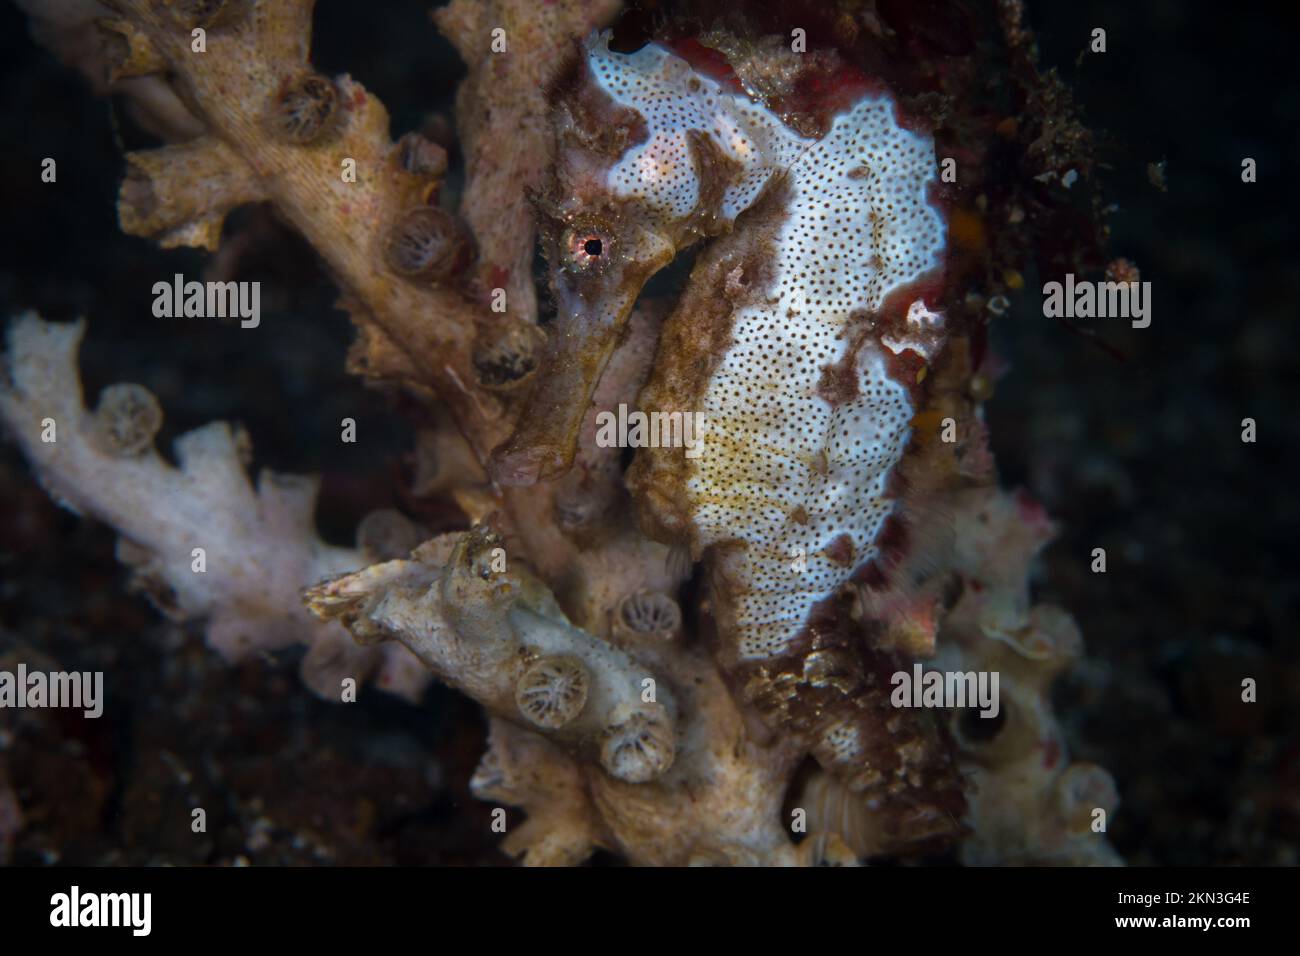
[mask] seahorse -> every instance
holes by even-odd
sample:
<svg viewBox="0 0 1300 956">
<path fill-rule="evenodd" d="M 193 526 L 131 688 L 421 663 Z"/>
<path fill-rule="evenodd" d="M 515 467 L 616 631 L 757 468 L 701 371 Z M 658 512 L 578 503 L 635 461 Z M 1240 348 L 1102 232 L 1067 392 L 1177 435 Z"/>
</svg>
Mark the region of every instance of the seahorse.
<svg viewBox="0 0 1300 956">
<path fill-rule="evenodd" d="M 577 74 L 558 99 L 556 175 L 539 202 L 558 312 L 531 411 L 497 461 L 497 477 L 518 483 L 562 471 L 596 380 L 645 281 L 694 241 L 709 239 L 662 334 L 655 367 L 639 401 L 643 409 L 703 415 L 705 433 L 698 455 L 668 448 L 641 449 L 627 477 L 648 529 L 707 560 L 723 667 L 772 726 L 803 734 L 817 759 L 864 791 L 910 771 L 872 760 L 871 724 L 881 722 L 882 661 L 852 654 L 826 622 L 842 586 L 884 565 L 921 379 L 946 340 L 945 319 L 937 307 L 946 245 L 946 219 L 932 195 L 937 166 L 932 139 L 902 124 L 888 92 L 865 92 L 826 122 L 818 135 L 804 135 L 724 76 L 711 75 L 656 42 L 628 55 L 610 51 L 608 34 L 589 40 Z"/>
</svg>

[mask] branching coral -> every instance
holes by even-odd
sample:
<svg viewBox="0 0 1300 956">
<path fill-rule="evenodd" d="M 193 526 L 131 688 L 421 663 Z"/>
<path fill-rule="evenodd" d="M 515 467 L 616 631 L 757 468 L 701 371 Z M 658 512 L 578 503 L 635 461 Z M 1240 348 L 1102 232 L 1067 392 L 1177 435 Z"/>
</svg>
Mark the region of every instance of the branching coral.
<svg viewBox="0 0 1300 956">
<path fill-rule="evenodd" d="M 308 592 L 308 604 L 321 616 L 341 618 L 359 640 L 394 635 L 437 675 L 479 700 L 491 711 L 551 732 L 621 779 L 640 782 L 657 777 L 673 763 L 675 707 L 670 690 L 662 686 L 645 701 L 642 687 L 657 688 L 657 680 L 618 648 L 569 625 L 548 591 L 526 572 L 507 572 L 500 540 L 483 528 L 464 534 L 438 538 L 416 550 L 411 561 L 388 562 L 316 587 Z"/>
<path fill-rule="evenodd" d="M 490 441 L 495 410 L 474 399 L 465 383 L 473 381 L 471 357 L 477 310 L 471 298 L 446 283 L 454 255 L 424 253 L 431 261 L 394 270 L 392 249 L 433 243 L 451 247 L 460 241 L 445 219 L 428 223 L 444 163 L 436 151 L 420 143 L 394 144 L 389 138 L 387 113 L 378 101 L 347 76 L 332 80 L 312 71 L 308 58 L 312 2 L 256 3 L 211 22 L 185 6 L 128 0 L 109 26 L 126 40 L 117 70 L 124 73 L 169 71 L 176 93 L 204 123 L 206 132 L 194 141 L 128 157 L 129 170 L 120 197 L 121 220 L 126 231 L 212 248 L 229 208 L 252 199 L 266 199 L 320 251 L 345 292 L 346 300 L 367 331 L 367 372 L 434 386 L 475 433 Z M 205 51 L 194 51 L 191 30 L 206 29 Z"/>
<path fill-rule="evenodd" d="M 170 146 L 129 155 L 118 206 L 123 229 L 167 246 L 218 247 L 231 208 L 265 200 L 320 253 L 360 331 L 351 371 L 406 387 L 432 424 L 417 442 L 417 493 L 453 499 L 470 528 L 429 538 L 393 512 L 363 522 L 356 550 L 326 546 L 313 529 L 314 482 L 263 473 L 254 488 L 245 474 L 246 440 L 220 423 L 180 437 L 173 468 L 152 449 L 162 410 L 139 386 L 114 386 L 87 412 L 74 362 L 82 328 L 22 317 L 10 329 L 0 414 L 54 498 L 119 530 L 120 556 L 164 613 L 207 620 L 208 642 L 226 658 L 301 642 L 308 685 L 334 699 L 347 678 L 367 677 L 413 700 L 431 676 L 477 700 L 491 716 L 488 750 L 470 785 L 476 794 L 528 812 L 502 845 L 529 864 L 575 864 L 602 847 L 640 864 L 801 864 L 909 854 L 955 843 L 967 862 L 1114 862 L 1094 819 L 1116 803 L 1106 772 L 1069 762 L 1046 692 L 1081 647 L 1064 611 L 1030 604 L 1026 577 L 1050 526 L 1029 500 L 997 492 L 980 409 L 982 328 L 938 314 L 945 230 L 934 196 L 934 141 L 898 121 L 904 109 L 824 51 L 803 64 L 779 42 L 714 30 L 694 66 L 658 44 L 630 57 L 592 34 L 616 14 L 615 1 L 456 0 L 433 17 L 470 66 L 456 104 L 467 179 L 456 210 L 440 197 L 448 155 L 414 133 L 392 142 L 385 108 L 349 76 L 325 77 L 309 64 L 310 0 L 202 4 L 117 0 L 103 49 L 81 54 L 115 81 L 144 76 L 175 99 Z M 717 427 L 713 457 L 697 464 L 679 447 L 645 449 L 627 476 L 623 449 L 597 440 L 600 413 L 641 404 L 688 414 L 703 408 Z M 1000 673 L 1002 723 L 900 708 L 891 701 L 890 680 L 917 661 L 944 670 Z M 675 306 L 637 298 L 647 278 L 696 241 L 707 245 Z M 542 330 L 532 275 L 536 220 L 550 260 L 557 321 Z M 805 67 L 835 94 L 820 105 L 797 101 Z M 809 562 L 796 586 L 775 581 L 799 541 Z M 851 206 L 831 225 L 818 225 L 835 202 Z M 696 72 L 724 53 L 735 69 Z"/>
<path fill-rule="evenodd" d="M 75 357 L 85 326 L 50 324 L 28 315 L 9 328 L 4 386 L 0 389 L 0 418 L 23 449 L 52 497 L 78 513 L 106 522 L 119 531 L 118 556 L 133 570 L 133 586 L 145 592 L 160 610 L 177 619 L 205 618 L 208 643 L 228 661 L 295 643 L 309 646 L 302 668 L 304 680 L 325 699 L 341 700 L 343 678 L 359 680 L 376 673 L 379 684 L 414 700 L 428 680 L 408 654 L 358 648 L 341 628 L 315 622 L 301 606 L 297 593 L 307 585 L 363 564 L 360 553 L 324 544 L 313 532 L 316 480 L 263 471 L 255 488 L 245 475 L 246 435 L 224 423 L 213 423 L 176 439 L 177 467 L 169 465 L 152 446 L 162 417 L 151 394 L 135 385 L 115 385 L 105 389 L 94 412 L 84 408 Z"/>
<path fill-rule="evenodd" d="M 509 320 L 531 325 L 536 311 L 529 278 L 532 245 L 525 190 L 536 185 L 548 154 L 540 92 L 560 63 L 554 52 L 613 13 L 613 4 L 558 3 L 532 18 L 532 4 L 513 0 L 485 7 L 459 3 L 440 12 L 439 20 L 467 53 L 475 71 L 463 90 L 460 114 L 473 142 L 485 143 L 466 196 L 483 267 L 471 278 L 450 273 L 470 255 L 469 232 L 435 206 L 446 159 L 440 148 L 412 133 L 394 145 L 383 105 L 347 76 L 331 79 L 313 71 L 308 58 L 313 0 L 221 4 L 219 15 L 201 6 L 125 0 L 103 24 L 115 37 L 106 54 L 111 79 L 167 76 L 168 88 L 202 125 L 202 135 L 162 149 L 130 154 L 119 206 L 124 230 L 169 244 L 215 248 L 226 214 L 237 205 L 266 199 L 319 250 L 344 291 L 344 298 L 363 334 L 354 353 L 354 370 L 437 391 L 482 453 L 500 440 L 509 411 L 492 391 L 480 388 L 485 362 L 504 337 L 525 344 L 524 354 L 512 357 L 520 375 L 529 368 L 535 343 L 490 310 L 493 289 L 506 288 Z M 508 134 L 517 144 L 510 154 L 529 157 L 527 169 L 490 161 L 487 145 Z M 520 26 L 516 52 L 492 55 L 490 31 L 503 23 Z M 205 31 L 203 50 L 195 50 L 193 29 Z M 74 25 L 84 33 L 85 14 Z"/>
<path fill-rule="evenodd" d="M 945 619 L 936 665 L 950 669 L 999 672 L 1002 682 L 1002 712 L 996 734 L 983 733 L 977 722 L 954 717 L 953 729 L 972 788 L 970 815 L 972 835 L 961 847 L 964 859 L 972 863 L 1012 862 L 1115 864 L 1119 858 L 1093 826 L 1112 813 L 1119 802 L 1112 779 L 1104 769 L 1085 763 L 1070 763 L 1063 734 L 1053 714 L 1049 694 L 1052 681 L 1083 655 L 1082 639 L 1071 617 L 1058 606 L 1031 603 L 1028 585 L 1031 563 L 1054 532 L 1040 506 L 1027 496 L 979 488 L 955 501 L 958 549 L 953 565 L 962 585 L 962 596 Z"/>
</svg>

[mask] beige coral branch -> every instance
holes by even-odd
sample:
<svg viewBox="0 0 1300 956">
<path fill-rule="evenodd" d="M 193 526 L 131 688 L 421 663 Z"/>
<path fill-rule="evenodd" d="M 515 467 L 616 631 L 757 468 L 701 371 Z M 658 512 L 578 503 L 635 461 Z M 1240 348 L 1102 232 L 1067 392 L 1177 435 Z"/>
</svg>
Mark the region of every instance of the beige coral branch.
<svg viewBox="0 0 1300 956">
<path fill-rule="evenodd" d="M 131 48 L 131 34 L 125 33 L 117 44 L 104 44 L 103 29 L 110 21 L 111 9 L 96 0 L 14 0 L 30 17 L 32 36 L 49 49 L 65 64 L 80 71 L 97 94 L 113 93 L 122 95 L 129 116 L 146 131 L 171 141 L 182 141 L 202 134 L 203 126 L 186 108 L 165 78 L 156 72 L 158 64 L 146 47 Z"/>
<path fill-rule="evenodd" d="M 311 4 L 308 0 L 252 1 L 211 22 L 185 12 L 188 7 L 145 0 L 122 0 L 115 30 L 131 34 L 124 55 L 133 63 L 165 63 L 175 90 L 221 146 L 199 154 L 134 154 L 128 158 L 137 176 L 124 186 L 122 224 L 129 230 L 212 246 L 229 198 L 264 196 L 322 254 L 360 322 L 378 325 L 384 339 L 400 344 L 421 384 L 432 386 L 455 410 L 466 435 L 489 449 L 502 434 L 503 407 L 491 394 L 478 394 L 472 356 L 476 325 L 487 309 L 455 287 L 449 272 L 467 251 L 454 219 L 419 219 L 421 209 L 433 216 L 442 167 L 429 144 L 408 140 L 394 145 L 389 135 L 389 117 L 381 103 L 347 75 L 332 80 L 315 72 L 309 62 Z M 243 168 L 216 177 L 227 186 L 220 199 L 183 199 L 177 208 L 156 208 L 170 197 L 209 193 L 204 177 L 224 158 Z M 191 28 L 206 30 L 203 51 L 194 49 Z M 178 233 L 171 225 L 189 220 L 199 212 L 199 222 Z M 153 189 L 139 189 L 142 172 Z"/>
<path fill-rule="evenodd" d="M 499 286 L 507 290 L 508 313 L 530 323 L 536 320 L 536 296 L 532 278 L 532 263 L 535 252 L 535 223 L 525 191 L 538 188 L 552 160 L 552 137 L 546 93 L 572 52 L 573 41 L 611 22 L 621 6 L 621 0 L 561 0 L 549 4 L 530 0 L 455 0 L 432 15 L 440 30 L 450 39 L 470 68 L 469 78 L 461 84 L 457 98 L 458 132 L 467 167 L 468 181 L 462 205 L 463 213 L 478 240 L 481 253 L 479 280 L 489 288 Z M 494 51 L 494 29 L 502 31 Z"/>
<path fill-rule="evenodd" d="M 236 206 L 265 199 L 265 194 L 250 169 L 244 165 L 225 143 L 207 136 L 197 140 L 129 155 L 127 173 L 120 192 L 119 213 L 122 228 L 128 234 L 154 237 L 162 247 L 193 246 L 215 251 L 219 245 L 225 216 Z"/>
<path fill-rule="evenodd" d="M 531 273 L 534 233 L 526 192 L 537 187 L 551 158 L 545 93 L 574 38 L 607 21 L 618 8 L 617 0 L 566 0 L 540 8 L 529 0 L 453 4 L 435 17 L 472 67 L 457 104 L 469 173 L 462 209 L 480 251 L 472 281 L 459 276 L 471 253 L 459 224 L 434 206 L 445 162 L 430 156 L 437 148 L 414 137 L 392 144 L 387 113 L 377 99 L 349 77 L 323 78 L 309 66 L 311 0 L 254 0 L 218 6 L 218 12 L 155 0 L 120 0 L 119 17 L 102 25 L 118 39 L 109 74 L 120 79 L 165 70 L 176 93 L 207 128 L 210 149 L 132 154 L 121 203 L 123 228 L 173 245 L 185 243 L 214 249 L 227 211 L 238 203 L 266 197 L 320 253 L 339 282 L 363 333 L 350 367 L 371 376 L 393 376 L 432 389 L 452 407 L 461 428 L 482 458 L 509 433 L 511 409 L 496 378 L 503 368 L 522 376 L 535 366 L 541 338 L 521 335 L 510 323 L 535 323 L 536 302 Z M 506 320 L 490 310 L 495 289 L 505 290 Z M 203 50 L 195 50 L 191 30 L 205 30 Z M 504 30 L 505 50 L 494 50 L 494 30 Z M 353 180 L 343 171 L 355 163 Z"/>
<path fill-rule="evenodd" d="M 548 591 L 525 571 L 507 571 L 501 540 L 481 527 L 473 532 L 439 537 L 417 549 L 410 561 L 392 561 L 332 580 L 309 590 L 309 606 L 322 617 L 343 619 L 360 641 L 393 637 L 414 652 L 435 675 L 482 703 L 490 712 L 528 723 L 604 766 L 611 774 L 633 783 L 657 778 L 672 765 L 675 754 L 676 707 L 672 691 L 627 653 L 568 624 Z"/>
<path fill-rule="evenodd" d="M 639 864 L 795 864 L 806 858 L 781 825 L 781 801 L 800 752 L 787 744 L 757 745 L 708 655 L 698 648 L 685 648 L 660 631 L 623 631 L 619 641 L 605 641 L 568 623 L 548 590 L 523 569 L 492 570 L 499 538 L 481 529 L 437 538 L 415 550 L 410 560 L 387 562 L 318 585 L 308 592 L 309 604 L 318 615 L 343 621 L 360 642 L 395 640 L 412 649 L 439 677 L 482 703 L 494 717 L 490 749 L 472 783 L 478 794 L 525 807 L 531 823 L 513 833 L 505 848 L 532 863 L 575 863 L 602 845 Z"/>
<path fill-rule="evenodd" d="M 520 807 L 527 811 L 527 819 L 508 833 L 502 843 L 502 851 L 530 866 L 565 866 L 581 864 L 596 848 L 611 848 L 611 839 L 602 833 L 599 821 L 587 792 L 585 774 L 578 762 L 545 738 L 494 716 L 489 722 L 488 749 L 471 780 L 471 790 L 480 799 Z"/>
</svg>

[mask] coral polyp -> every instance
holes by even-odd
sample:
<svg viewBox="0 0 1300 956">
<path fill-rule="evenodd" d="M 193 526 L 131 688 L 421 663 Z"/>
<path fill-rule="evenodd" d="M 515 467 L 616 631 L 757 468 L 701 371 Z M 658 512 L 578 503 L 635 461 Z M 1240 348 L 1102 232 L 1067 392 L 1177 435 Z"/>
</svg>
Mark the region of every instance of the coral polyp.
<svg viewBox="0 0 1300 956">
<path fill-rule="evenodd" d="M 289 142 L 300 145 L 310 143 L 324 136 L 337 116 L 338 104 L 338 92 L 334 84 L 327 78 L 311 72 L 286 80 L 274 99 L 268 115 L 268 122 L 274 132 Z"/>
<path fill-rule="evenodd" d="M 585 668 L 579 660 L 571 657 L 542 658 L 527 670 L 520 679 L 516 689 L 516 699 L 521 712 L 531 722 L 541 727 L 556 728 L 572 721 L 581 711 L 586 703 L 588 678 Z"/>
</svg>

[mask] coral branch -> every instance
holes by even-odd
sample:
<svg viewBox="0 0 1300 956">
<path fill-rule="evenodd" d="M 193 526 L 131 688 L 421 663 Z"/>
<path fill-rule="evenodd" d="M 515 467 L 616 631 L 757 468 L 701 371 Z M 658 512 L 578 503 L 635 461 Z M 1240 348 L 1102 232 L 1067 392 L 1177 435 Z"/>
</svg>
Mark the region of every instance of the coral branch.
<svg viewBox="0 0 1300 956">
<path fill-rule="evenodd" d="M 674 761 L 676 706 L 671 693 L 626 653 L 568 624 L 549 593 L 525 572 L 506 573 L 496 562 L 504 560 L 500 539 L 481 528 L 468 534 L 438 537 L 415 551 L 410 561 L 387 562 L 319 585 L 308 592 L 309 606 L 322 617 L 343 619 L 360 641 L 391 636 L 407 646 L 440 678 L 475 698 L 492 713 L 529 724 L 600 762 L 612 775 L 634 783 L 659 777 Z M 651 701 L 642 699 L 646 680 L 657 689 Z"/>
<path fill-rule="evenodd" d="M 610 847 L 610 840 L 600 832 L 598 817 L 587 793 L 585 775 L 577 763 L 545 738 L 498 718 L 490 718 L 488 749 L 471 780 L 471 790 L 482 800 L 498 801 L 524 808 L 529 816 L 522 825 L 512 830 L 502 843 L 503 851 L 530 866 L 560 866 L 581 864 L 597 847 Z"/>
<path fill-rule="evenodd" d="M 496 537 L 482 529 L 438 538 L 418 548 L 409 561 L 389 561 L 317 586 L 308 591 L 309 606 L 318 614 L 343 621 L 360 642 L 395 640 L 412 649 L 439 677 L 478 700 L 494 715 L 491 747 L 472 784 L 480 795 L 525 806 L 537 818 L 511 836 L 506 849 L 532 863 L 576 863 L 597 846 L 608 846 L 640 864 L 790 864 L 804 859 L 780 824 L 780 805 L 800 752 L 783 742 L 759 746 L 707 655 L 681 647 L 657 633 L 640 634 L 622 643 L 605 642 L 567 623 L 550 593 L 524 571 L 491 571 Z M 577 673 L 585 683 L 585 696 L 569 694 Z M 652 685 L 655 703 L 643 696 Z M 547 706 L 535 707 L 538 692 Z"/>
<path fill-rule="evenodd" d="M 342 628 L 312 620 L 296 597 L 304 586 L 363 564 L 357 552 L 327 545 L 316 536 L 312 520 L 317 480 L 262 471 L 255 489 L 245 475 L 246 436 L 224 423 L 213 423 L 179 437 L 174 445 L 179 467 L 170 466 L 152 447 L 161 416 L 151 395 L 137 385 L 106 388 L 95 413 L 85 409 L 75 361 L 85 324 L 49 324 L 30 314 L 12 323 L 4 363 L 7 377 L 0 386 L 0 419 L 24 450 L 51 496 L 74 512 L 106 522 L 120 533 L 118 556 L 134 570 L 134 582 L 165 613 L 177 619 L 206 618 L 208 643 L 228 661 L 295 643 L 310 645 L 302 675 L 323 698 L 339 700 L 342 677 L 365 678 L 378 667 L 393 690 L 417 697 L 424 679 L 396 654 L 356 647 Z"/>
<path fill-rule="evenodd" d="M 461 85 L 457 98 L 458 129 L 469 177 L 461 210 L 479 242 L 479 280 L 486 288 L 501 287 L 507 291 L 508 313 L 529 322 L 536 321 L 536 295 L 532 279 L 532 263 L 535 252 L 535 221 L 525 192 L 539 188 L 552 159 L 553 134 L 547 121 L 551 110 L 545 95 L 569 56 L 573 41 L 610 22 L 621 6 L 620 0 L 568 0 L 540 5 L 534 0 L 456 0 L 433 13 L 434 20 L 471 68 L 469 78 Z M 492 30 L 499 30 L 506 49 L 493 51 Z"/>
<path fill-rule="evenodd" d="M 1055 531 L 1040 506 L 1026 495 L 981 489 L 966 493 L 954 503 L 958 545 L 953 563 L 964 585 L 962 596 L 944 623 L 937 664 L 948 669 L 997 672 L 1001 678 L 1002 720 L 995 734 L 969 732 L 972 722 L 952 721 L 963 769 L 972 779 L 968 812 L 972 835 L 962 846 L 962 859 L 971 864 L 1007 863 L 1115 865 L 1121 861 L 1102 831 L 1094 831 L 1098 810 L 1110 816 L 1119 802 L 1112 778 L 1102 767 L 1070 762 L 1064 735 L 1053 712 L 1050 697 L 1051 683 L 1082 656 L 1083 644 L 1077 627 L 1066 611 L 1051 605 L 1031 605 L 1028 590 L 1031 563 Z"/>
<path fill-rule="evenodd" d="M 346 75 L 332 80 L 312 71 L 308 59 L 312 2 L 304 0 L 271 3 L 255 0 L 211 21 L 188 15 L 188 7 L 143 0 L 122 0 L 116 31 L 130 29 L 131 60 L 166 64 L 176 90 L 224 149 L 203 154 L 204 162 L 179 164 L 173 155 L 133 154 L 131 166 L 149 175 L 156 200 L 205 192 L 202 175 L 223 158 L 243 167 L 217 178 L 241 188 L 223 191 L 224 198 L 263 196 L 319 251 L 346 292 L 344 297 L 360 323 L 374 323 L 407 353 L 409 367 L 452 406 L 466 434 L 489 449 L 502 434 L 502 405 L 489 394 L 476 394 L 472 354 L 476 322 L 486 310 L 438 276 L 395 269 L 388 251 L 409 230 L 410 216 L 420 209 L 433 213 L 441 169 L 439 163 L 417 162 L 429 151 L 390 141 L 388 116 L 381 103 Z M 123 192 L 123 227 L 147 235 L 203 212 L 200 224 L 183 231 L 167 230 L 166 241 L 212 245 L 218 231 L 223 201 L 162 211 L 142 202 L 139 190 L 129 180 Z M 206 50 L 192 48 L 191 27 L 206 26 Z M 158 173 L 167 168 L 165 189 L 159 190 Z M 454 243 L 455 235 L 429 238 Z"/>
<path fill-rule="evenodd" d="M 266 198 L 251 170 L 240 161 L 226 144 L 209 136 L 194 141 L 128 155 L 128 170 L 119 195 L 119 216 L 123 230 L 129 234 L 153 237 L 162 247 L 195 246 L 214 251 L 218 248 L 225 216 L 236 206 Z"/>
</svg>

